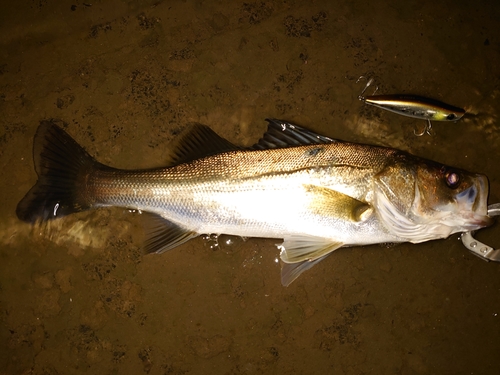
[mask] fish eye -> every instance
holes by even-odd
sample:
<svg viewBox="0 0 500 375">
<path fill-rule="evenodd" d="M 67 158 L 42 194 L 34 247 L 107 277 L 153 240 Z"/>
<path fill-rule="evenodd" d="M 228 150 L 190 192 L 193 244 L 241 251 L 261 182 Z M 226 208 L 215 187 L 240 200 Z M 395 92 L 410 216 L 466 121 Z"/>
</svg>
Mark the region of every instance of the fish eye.
<svg viewBox="0 0 500 375">
<path fill-rule="evenodd" d="M 453 189 L 457 188 L 460 182 L 460 177 L 458 173 L 451 171 L 449 171 L 445 174 L 445 178 L 447 186 Z"/>
<path fill-rule="evenodd" d="M 453 120 L 457 117 L 454 113 L 450 113 L 452 114 L 447 115 L 446 119 L 449 120 Z"/>
</svg>

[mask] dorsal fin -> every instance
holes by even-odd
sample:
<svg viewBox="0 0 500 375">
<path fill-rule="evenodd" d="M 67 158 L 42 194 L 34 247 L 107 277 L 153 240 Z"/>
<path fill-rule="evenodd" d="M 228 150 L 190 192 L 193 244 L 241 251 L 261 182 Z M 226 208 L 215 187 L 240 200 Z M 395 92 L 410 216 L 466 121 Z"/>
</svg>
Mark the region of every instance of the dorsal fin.
<svg viewBox="0 0 500 375">
<path fill-rule="evenodd" d="M 241 149 L 227 140 L 221 137 L 207 126 L 196 123 L 194 124 L 181 134 L 174 140 L 170 149 L 170 154 L 167 162 L 173 165 L 187 162 L 219 153 Z"/>
<path fill-rule="evenodd" d="M 258 142 L 250 148 L 256 150 L 282 148 L 293 146 L 330 143 L 338 141 L 322 135 L 318 134 L 285 121 L 276 119 L 266 119 L 268 122 L 268 130 Z"/>
</svg>

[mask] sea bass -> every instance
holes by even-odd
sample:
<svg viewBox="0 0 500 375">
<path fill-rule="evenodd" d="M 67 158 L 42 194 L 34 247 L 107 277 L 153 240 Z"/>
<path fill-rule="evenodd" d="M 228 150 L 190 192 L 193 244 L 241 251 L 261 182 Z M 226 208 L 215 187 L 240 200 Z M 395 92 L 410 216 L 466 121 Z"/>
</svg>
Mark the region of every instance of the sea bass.
<svg viewBox="0 0 500 375">
<path fill-rule="evenodd" d="M 283 243 L 279 244 L 280 256 L 285 265 L 282 270 L 282 284 L 288 285 L 303 272 L 340 247 L 382 243 L 419 242 L 445 238 L 453 233 L 471 231 L 490 225 L 493 221 L 487 214 L 488 180 L 484 175 L 469 172 L 420 158 L 396 149 L 338 141 L 312 132 L 284 121 L 269 119 L 268 130 L 260 141 L 250 148 L 240 148 L 219 136 L 206 126 L 196 125 L 179 137 L 167 167 L 144 170 L 119 170 L 97 162 L 63 130 L 52 122 L 41 122 L 34 139 L 34 164 L 39 179 L 17 206 L 17 216 L 26 223 L 58 218 L 72 213 L 97 207 L 118 206 L 140 211 L 148 224 L 144 251 L 159 253 L 173 248 L 200 234 L 224 234 L 248 237 L 283 238 Z"/>
</svg>

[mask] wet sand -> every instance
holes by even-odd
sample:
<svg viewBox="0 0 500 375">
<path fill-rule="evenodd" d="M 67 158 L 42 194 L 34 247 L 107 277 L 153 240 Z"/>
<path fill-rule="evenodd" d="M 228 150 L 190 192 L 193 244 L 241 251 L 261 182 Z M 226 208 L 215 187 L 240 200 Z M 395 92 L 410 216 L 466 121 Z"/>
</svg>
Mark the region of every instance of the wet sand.
<svg viewBox="0 0 500 375">
<path fill-rule="evenodd" d="M 218 242 L 198 238 L 162 255 L 143 255 L 140 216 L 118 208 L 84 212 L 32 228 L 16 219 L 15 206 L 36 180 L 32 159 L 32 138 L 40 121 L 50 119 L 60 124 L 100 162 L 119 168 L 142 168 L 162 166 L 173 138 L 193 122 L 201 122 L 236 144 L 249 145 L 257 141 L 266 129 L 265 117 L 284 119 L 334 138 L 394 147 L 447 164 L 486 174 L 491 182 L 490 203 L 500 202 L 499 136 L 500 42 L 498 31 L 499 5 L 493 2 L 435 2 L 423 5 L 414 2 L 318 1 L 312 3 L 289 1 L 224 2 L 182 1 L 112 1 L 98 2 L 32 0 L 0 5 L 0 161 L 2 169 L 0 215 L 0 374 L 351 374 L 496 374 L 500 365 L 500 333 L 499 264 L 487 263 L 468 253 L 455 234 L 448 239 L 416 245 L 354 247 L 337 251 L 286 288 L 281 286 L 276 240 L 220 238 Z M 382 94 L 409 93 L 433 98 L 468 110 L 468 116 L 457 123 L 434 122 L 434 136 L 415 137 L 413 129 L 423 123 L 362 104 L 357 98 L 364 84 L 355 81 L 362 75 L 374 77 Z M 478 233 L 479 238 L 498 247 L 498 225 Z"/>
</svg>

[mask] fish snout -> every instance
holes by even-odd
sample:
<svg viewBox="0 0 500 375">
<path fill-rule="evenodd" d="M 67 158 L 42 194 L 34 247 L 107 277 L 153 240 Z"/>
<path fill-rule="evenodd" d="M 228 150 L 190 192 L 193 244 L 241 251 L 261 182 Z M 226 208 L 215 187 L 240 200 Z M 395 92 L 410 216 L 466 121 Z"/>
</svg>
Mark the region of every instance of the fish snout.
<svg viewBox="0 0 500 375">
<path fill-rule="evenodd" d="M 474 179 L 473 183 L 467 188 L 463 190 L 459 193 L 455 195 L 455 200 L 461 211 L 470 211 L 482 215 L 486 216 L 487 214 L 488 183 L 486 176 L 482 175 L 477 175 Z"/>
<path fill-rule="evenodd" d="M 494 220 L 488 216 L 488 204 L 487 204 L 489 185 L 487 177 L 479 174 L 474 177 L 473 183 L 470 186 L 459 193 L 455 196 L 456 202 L 461 212 L 467 213 L 469 224 L 477 229 L 479 228 L 486 227 L 493 224 Z"/>
</svg>

